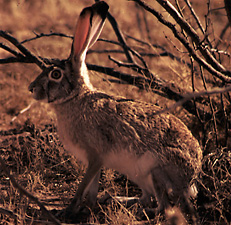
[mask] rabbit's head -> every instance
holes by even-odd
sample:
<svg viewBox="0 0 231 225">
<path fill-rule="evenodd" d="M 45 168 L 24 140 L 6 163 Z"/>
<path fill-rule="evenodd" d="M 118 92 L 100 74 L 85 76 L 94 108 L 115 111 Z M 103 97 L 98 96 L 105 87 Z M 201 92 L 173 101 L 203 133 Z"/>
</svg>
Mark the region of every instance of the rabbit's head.
<svg viewBox="0 0 231 225">
<path fill-rule="evenodd" d="M 80 15 L 75 29 L 71 52 L 70 57 L 66 60 L 50 60 L 49 63 L 50 65 L 44 69 L 40 75 L 29 85 L 29 90 L 33 93 L 33 97 L 37 100 L 43 100 L 54 103 L 57 102 L 62 102 L 68 99 L 72 96 L 80 93 L 82 89 L 87 88 L 91 88 L 86 66 L 85 61 L 87 51 L 96 41 L 102 30 L 109 6 L 105 2 L 101 1 L 89 7 L 84 8 Z"/>
</svg>

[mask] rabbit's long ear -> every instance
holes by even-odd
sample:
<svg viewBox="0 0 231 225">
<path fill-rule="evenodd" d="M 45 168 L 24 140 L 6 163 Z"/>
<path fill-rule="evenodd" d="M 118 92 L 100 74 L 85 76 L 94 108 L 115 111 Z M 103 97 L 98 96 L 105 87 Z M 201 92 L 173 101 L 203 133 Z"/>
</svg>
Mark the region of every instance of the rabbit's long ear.
<svg viewBox="0 0 231 225">
<path fill-rule="evenodd" d="M 76 61 L 77 60 L 84 61 L 85 59 L 86 53 L 89 48 L 95 43 L 97 39 L 100 34 L 104 24 L 107 13 L 109 7 L 108 6 L 105 2 L 101 1 L 96 3 L 90 7 L 84 8 L 79 17 L 76 27 L 74 35 L 74 39 L 72 47 L 71 57 Z"/>
</svg>

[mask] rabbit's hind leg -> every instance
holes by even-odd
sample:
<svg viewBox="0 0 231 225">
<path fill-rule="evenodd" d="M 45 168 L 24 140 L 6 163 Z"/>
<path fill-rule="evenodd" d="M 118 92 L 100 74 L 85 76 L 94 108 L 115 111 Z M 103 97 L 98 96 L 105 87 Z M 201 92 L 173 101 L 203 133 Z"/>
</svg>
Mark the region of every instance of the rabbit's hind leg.
<svg viewBox="0 0 231 225">
<path fill-rule="evenodd" d="M 157 210 L 162 213 L 163 213 L 165 209 L 170 207 L 171 205 L 169 198 L 169 195 L 171 195 L 173 189 L 173 185 L 171 181 L 168 177 L 163 167 L 158 166 L 153 169 L 151 173 L 152 175 L 153 184 L 154 188 L 154 193 L 156 200 L 158 204 L 158 208 Z"/>
<path fill-rule="evenodd" d="M 158 211 L 165 214 L 166 218 L 170 221 L 176 221 L 171 224 L 179 224 L 179 221 L 185 221 L 185 224 L 189 223 L 197 225 L 197 215 L 194 209 L 190 200 L 190 195 L 188 191 L 187 183 L 187 179 L 180 175 L 178 170 L 171 165 L 169 166 L 164 166 L 154 168 L 152 171 L 153 184 L 155 189 L 156 199 L 158 203 Z"/>
<path fill-rule="evenodd" d="M 187 219 L 187 220 L 189 223 L 190 224 L 195 225 L 199 224 L 199 217 L 191 201 L 190 200 L 190 194 L 189 196 L 188 191 L 186 191 L 182 193 L 183 194 L 179 196 L 179 203 L 181 210 L 184 214 Z"/>
</svg>

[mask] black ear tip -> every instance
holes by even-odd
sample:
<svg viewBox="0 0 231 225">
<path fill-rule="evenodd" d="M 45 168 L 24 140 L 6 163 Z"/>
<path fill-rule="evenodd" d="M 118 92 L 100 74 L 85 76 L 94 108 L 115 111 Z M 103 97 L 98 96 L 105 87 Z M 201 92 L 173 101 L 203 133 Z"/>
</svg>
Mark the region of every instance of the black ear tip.
<svg viewBox="0 0 231 225">
<path fill-rule="evenodd" d="M 109 7 L 107 3 L 103 1 L 97 1 L 96 3 L 89 7 L 84 8 L 80 14 L 80 15 L 84 15 L 87 12 L 91 11 L 91 13 L 96 13 L 101 16 L 103 20 L 106 18 Z"/>
<path fill-rule="evenodd" d="M 108 11 L 109 7 L 107 3 L 103 1 L 98 1 L 92 6 L 95 6 L 101 8 L 101 9 L 106 11 L 107 9 Z"/>
<path fill-rule="evenodd" d="M 92 4 L 92 9 L 96 10 L 101 16 L 105 18 L 107 14 L 109 7 L 107 3 L 103 1 L 97 1 L 93 6 Z"/>
</svg>

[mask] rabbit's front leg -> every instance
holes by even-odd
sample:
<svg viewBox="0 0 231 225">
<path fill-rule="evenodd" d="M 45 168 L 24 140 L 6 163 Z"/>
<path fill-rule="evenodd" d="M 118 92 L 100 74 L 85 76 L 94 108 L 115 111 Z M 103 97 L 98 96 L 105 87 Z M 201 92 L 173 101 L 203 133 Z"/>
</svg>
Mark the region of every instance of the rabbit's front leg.
<svg viewBox="0 0 231 225">
<path fill-rule="evenodd" d="M 94 206 L 96 203 L 98 193 L 99 185 L 99 181 L 101 173 L 101 170 L 99 170 L 92 182 L 89 186 L 89 187 L 85 196 L 86 196 L 85 202 L 87 206 L 91 207 L 90 208 L 94 207 Z"/>
<path fill-rule="evenodd" d="M 95 204 L 98 191 L 98 185 L 100 175 L 100 171 L 102 166 L 102 164 L 96 160 L 97 161 L 90 162 L 85 175 L 82 181 L 79 186 L 77 191 L 71 203 L 67 208 L 66 211 L 71 213 L 72 214 L 77 214 L 81 210 L 83 205 L 82 204 L 84 201 L 85 196 L 86 200 L 85 205 L 91 207 Z M 89 195 L 86 197 L 87 193 Z"/>
</svg>

